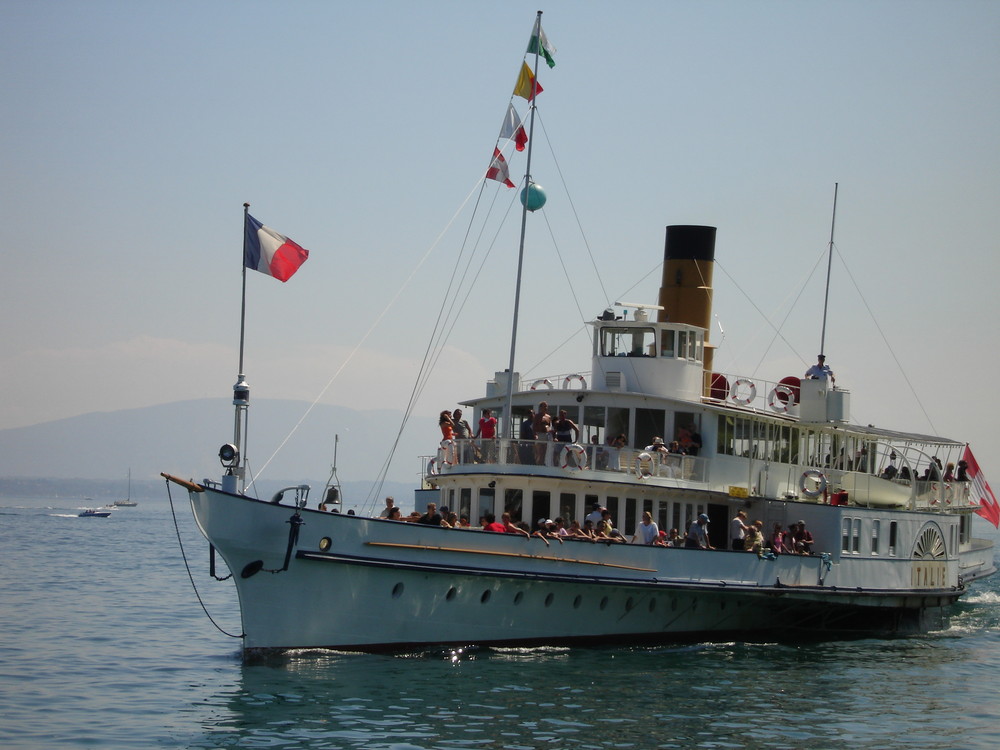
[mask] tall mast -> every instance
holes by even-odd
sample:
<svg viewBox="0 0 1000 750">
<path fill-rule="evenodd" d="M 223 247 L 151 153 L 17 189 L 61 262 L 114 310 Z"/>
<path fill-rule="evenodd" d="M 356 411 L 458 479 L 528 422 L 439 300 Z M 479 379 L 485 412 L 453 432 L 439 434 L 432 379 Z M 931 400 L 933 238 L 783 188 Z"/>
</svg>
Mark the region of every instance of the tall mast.
<svg viewBox="0 0 1000 750">
<path fill-rule="evenodd" d="M 533 35 L 540 40 L 535 47 L 531 97 L 529 101 L 529 123 L 526 168 L 522 191 L 522 215 L 513 312 L 512 327 L 505 407 L 501 427 L 501 437 L 507 439 L 511 437 L 512 422 L 513 418 L 512 409 L 514 382 L 516 344 L 522 276 L 524 250 L 528 209 L 528 192 L 531 182 L 531 162 L 534 139 L 533 132 L 535 116 L 538 68 L 541 42 L 541 28 L 540 23 L 542 12 L 538 10 Z"/>
<path fill-rule="evenodd" d="M 832 260 L 837 199 L 839 183 L 835 183 L 835 191 L 834 196 L 830 238 L 828 249 L 828 267 L 827 271 L 825 295 L 820 347 L 819 351 L 821 354 L 825 353 L 825 338 L 829 295 Z"/>
</svg>

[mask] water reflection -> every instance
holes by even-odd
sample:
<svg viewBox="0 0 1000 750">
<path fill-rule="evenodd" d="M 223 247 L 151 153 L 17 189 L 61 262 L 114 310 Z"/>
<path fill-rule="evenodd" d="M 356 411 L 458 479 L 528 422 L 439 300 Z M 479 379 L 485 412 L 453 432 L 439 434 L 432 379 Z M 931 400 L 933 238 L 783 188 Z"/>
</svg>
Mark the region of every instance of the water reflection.
<svg viewBox="0 0 1000 750">
<path fill-rule="evenodd" d="M 633 649 L 468 649 L 383 656 L 301 651 L 271 665 L 243 666 L 237 688 L 218 696 L 217 713 L 192 747 L 278 747 L 383 748 L 390 750 L 442 748 L 635 747 L 645 748 L 732 747 L 750 748 L 851 746 L 856 749 L 896 746 L 903 735 L 909 748 L 994 747 L 1000 739 L 995 728 L 1000 711 L 989 701 L 980 718 L 963 709 L 971 702 L 984 706 L 984 691 L 967 680 L 970 654 L 950 632 L 917 638 L 797 646 L 740 643 Z M 983 676 L 1000 671 L 1000 658 L 992 656 Z"/>
</svg>

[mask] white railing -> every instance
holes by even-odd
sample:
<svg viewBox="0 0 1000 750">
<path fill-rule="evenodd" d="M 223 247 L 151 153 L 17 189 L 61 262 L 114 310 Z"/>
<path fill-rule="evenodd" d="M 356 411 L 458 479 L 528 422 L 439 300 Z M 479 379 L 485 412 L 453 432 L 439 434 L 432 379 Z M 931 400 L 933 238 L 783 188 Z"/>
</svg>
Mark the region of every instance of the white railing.
<svg viewBox="0 0 1000 750">
<path fill-rule="evenodd" d="M 546 440 L 458 439 L 442 442 L 435 456 L 428 459 L 426 473 L 430 476 L 468 469 L 472 465 L 484 467 L 510 465 L 548 467 L 568 471 L 591 471 L 618 475 L 629 473 L 641 478 L 654 477 L 704 483 L 708 478 L 708 459 L 693 456 L 635 449 L 614 449 L 604 445 L 564 443 Z"/>
</svg>

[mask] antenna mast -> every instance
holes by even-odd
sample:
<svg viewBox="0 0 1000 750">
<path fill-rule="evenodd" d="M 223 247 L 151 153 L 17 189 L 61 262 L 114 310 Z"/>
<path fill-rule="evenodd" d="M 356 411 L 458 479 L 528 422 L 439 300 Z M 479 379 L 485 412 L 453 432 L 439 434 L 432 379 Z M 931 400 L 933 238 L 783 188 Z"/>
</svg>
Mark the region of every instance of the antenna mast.
<svg viewBox="0 0 1000 750">
<path fill-rule="evenodd" d="M 825 295 L 820 347 L 819 352 L 825 354 L 825 338 L 830 284 L 834 238 L 837 198 L 839 183 L 835 183 L 835 187 L 831 225 L 830 241 L 828 247 L 828 267 L 827 271 Z"/>
</svg>

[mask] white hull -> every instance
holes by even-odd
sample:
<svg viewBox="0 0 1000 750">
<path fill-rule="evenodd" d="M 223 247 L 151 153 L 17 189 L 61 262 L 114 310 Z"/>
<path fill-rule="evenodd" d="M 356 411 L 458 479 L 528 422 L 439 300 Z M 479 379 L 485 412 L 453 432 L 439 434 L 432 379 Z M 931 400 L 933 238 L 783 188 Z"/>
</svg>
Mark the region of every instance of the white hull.
<svg viewBox="0 0 1000 750">
<path fill-rule="evenodd" d="M 959 582 L 960 560 L 955 556 L 933 562 L 931 572 L 914 574 L 922 562 L 909 559 L 862 560 L 786 555 L 770 561 L 744 552 L 690 550 L 588 542 L 544 543 L 541 539 L 426 526 L 297 509 L 206 488 L 188 488 L 197 524 L 231 568 L 239 593 L 246 650 L 250 652 L 315 647 L 372 650 L 439 644 L 522 644 L 770 637 L 781 635 L 819 636 L 911 632 L 939 626 L 945 609 L 965 591 Z M 304 523 L 290 546 L 290 519 L 297 513 Z"/>
</svg>

